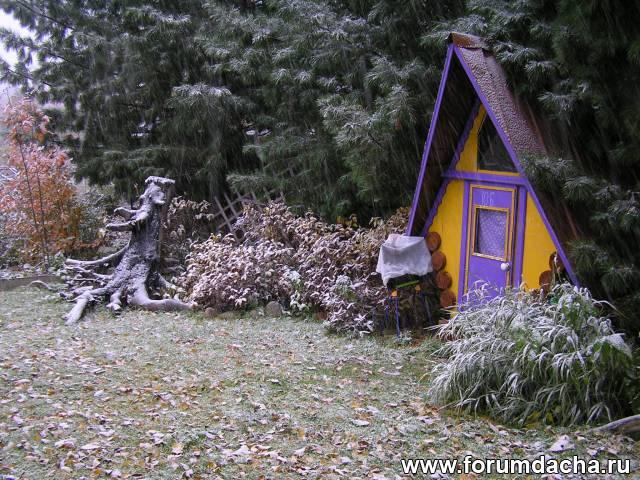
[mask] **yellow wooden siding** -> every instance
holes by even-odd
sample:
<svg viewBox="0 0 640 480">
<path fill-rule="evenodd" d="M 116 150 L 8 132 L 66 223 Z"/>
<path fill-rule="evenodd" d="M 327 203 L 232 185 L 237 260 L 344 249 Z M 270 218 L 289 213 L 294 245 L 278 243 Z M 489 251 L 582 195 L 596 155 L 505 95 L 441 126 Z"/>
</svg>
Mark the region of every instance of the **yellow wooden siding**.
<svg viewBox="0 0 640 480">
<path fill-rule="evenodd" d="M 478 150 L 478 135 L 483 122 L 487 114 L 485 108 L 481 105 L 475 118 L 459 160 L 456 166 L 456 170 L 460 171 L 478 173 L 486 173 L 494 175 L 519 176 L 519 174 L 515 172 L 479 170 L 477 166 Z"/>
<path fill-rule="evenodd" d="M 459 160 L 456 166 L 456 170 L 468 172 L 477 172 L 478 133 L 483 120 L 486 114 L 485 108 L 481 105 L 467 139 Z"/>
<path fill-rule="evenodd" d="M 532 289 L 540 287 L 539 278 L 540 274 L 549 269 L 549 257 L 557 249 L 537 208 L 530 195 L 527 195 L 526 217 L 523 262 L 523 273 L 522 277 L 526 288 Z"/>
<path fill-rule="evenodd" d="M 464 259 L 465 252 L 461 250 L 461 242 L 463 223 L 467 220 L 462 217 L 464 209 L 464 180 L 451 180 L 447 187 L 437 211 L 429 231 L 437 232 L 441 236 L 442 242 L 440 249 L 446 256 L 446 264 L 445 269 L 453 279 L 451 289 L 459 301 L 460 292 L 458 290 L 460 274 L 460 264 Z M 549 269 L 548 262 L 549 256 L 554 252 L 556 248 L 537 208 L 528 194 L 525 223 L 525 239 L 523 257 L 522 279 L 527 289 L 539 288 L 539 277 L 542 272 Z M 455 168 L 459 171 L 478 173 L 477 164 L 478 133 L 486 114 L 485 108 L 481 105 L 465 143 L 458 162 Z M 489 172 L 494 174 L 515 175 L 510 172 Z"/>
<path fill-rule="evenodd" d="M 441 245 L 440 249 L 446 257 L 446 264 L 444 268 L 452 277 L 452 284 L 451 289 L 456 296 L 456 300 L 459 300 L 458 293 L 458 289 L 460 262 L 461 254 L 460 250 L 462 231 L 462 223 L 461 219 L 463 210 L 464 182 L 460 180 L 452 180 L 447 187 L 441 203 L 434 218 L 433 222 L 429 231 L 436 232 L 441 236 Z"/>
</svg>

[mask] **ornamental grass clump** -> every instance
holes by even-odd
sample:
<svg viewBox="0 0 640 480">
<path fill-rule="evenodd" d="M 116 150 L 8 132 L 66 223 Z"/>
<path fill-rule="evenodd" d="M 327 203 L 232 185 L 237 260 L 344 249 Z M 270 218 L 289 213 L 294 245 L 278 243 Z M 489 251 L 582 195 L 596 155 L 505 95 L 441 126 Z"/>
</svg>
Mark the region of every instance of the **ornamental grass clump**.
<svg viewBox="0 0 640 480">
<path fill-rule="evenodd" d="M 440 327 L 439 335 L 452 340 L 445 343 L 437 353 L 448 358 L 434 369 L 429 394 L 436 403 L 471 412 L 482 412 L 507 422 L 520 425 L 539 422 L 569 425 L 610 420 L 628 412 L 633 398 L 635 382 L 631 349 L 621 334 L 614 331 L 610 320 L 601 316 L 603 304 L 593 299 L 587 290 L 560 283 L 554 287 L 547 298 L 524 291 L 509 291 L 503 296 L 481 303 L 463 305 L 459 313 L 447 324 Z"/>
</svg>

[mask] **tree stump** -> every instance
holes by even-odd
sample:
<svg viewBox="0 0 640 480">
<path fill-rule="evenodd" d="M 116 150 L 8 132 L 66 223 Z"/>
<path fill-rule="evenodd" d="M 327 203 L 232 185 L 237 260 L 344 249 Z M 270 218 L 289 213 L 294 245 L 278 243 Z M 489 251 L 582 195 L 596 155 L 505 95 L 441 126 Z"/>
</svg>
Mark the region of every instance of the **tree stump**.
<svg viewBox="0 0 640 480">
<path fill-rule="evenodd" d="M 131 231 L 131 238 L 127 246 L 112 255 L 93 261 L 83 261 L 68 259 L 65 263 L 65 271 L 70 277 L 67 283 L 68 291 L 62 293 L 63 297 L 76 303 L 65 317 L 67 324 L 75 323 L 81 318 L 87 306 L 101 300 L 109 299 L 107 307 L 115 313 L 120 312 L 124 303 L 153 311 L 173 311 L 190 309 L 194 306 L 175 299 L 151 298 L 149 291 L 155 297 L 160 297 L 160 292 L 173 286 L 162 277 L 159 269 L 160 263 L 159 246 L 162 227 L 175 182 L 166 178 L 151 176 L 146 179 L 144 192 L 139 199 L 138 209 L 117 208 L 114 213 L 124 218 L 124 222 L 108 224 L 105 228 L 116 231 Z M 115 266 L 113 273 L 99 273 L 99 270 L 105 270 Z"/>
</svg>

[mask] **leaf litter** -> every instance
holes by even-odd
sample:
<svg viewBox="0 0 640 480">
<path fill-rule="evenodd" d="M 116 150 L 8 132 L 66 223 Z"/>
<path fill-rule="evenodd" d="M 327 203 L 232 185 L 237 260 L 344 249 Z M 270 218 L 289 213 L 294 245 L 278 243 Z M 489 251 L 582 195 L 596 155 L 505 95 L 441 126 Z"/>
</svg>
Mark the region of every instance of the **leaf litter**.
<svg viewBox="0 0 640 480">
<path fill-rule="evenodd" d="M 400 346 L 391 339 L 359 339 L 325 334 L 321 323 L 286 318 L 270 319 L 255 311 L 233 320 L 205 319 L 199 314 L 175 314 L 129 311 L 117 318 L 98 308 L 84 322 L 70 328 L 59 321 L 67 306 L 39 292 L 21 289 L 0 294 L 0 474 L 8 479 L 75 478 L 168 478 L 215 479 L 343 478 L 400 479 L 400 458 L 493 457 L 534 458 L 541 454 L 590 458 L 638 458 L 638 445 L 628 438 L 589 431 L 532 426 L 519 430 L 482 417 L 460 416 L 436 408 L 424 401 L 428 379 L 424 375 L 434 363 L 432 342 Z"/>
</svg>

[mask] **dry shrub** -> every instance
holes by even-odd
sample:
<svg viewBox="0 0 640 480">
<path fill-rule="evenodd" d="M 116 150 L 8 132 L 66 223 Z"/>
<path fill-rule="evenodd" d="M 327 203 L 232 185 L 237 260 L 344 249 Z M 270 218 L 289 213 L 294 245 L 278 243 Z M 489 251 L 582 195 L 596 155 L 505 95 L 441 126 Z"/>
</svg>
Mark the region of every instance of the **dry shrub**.
<svg viewBox="0 0 640 480">
<path fill-rule="evenodd" d="M 164 226 L 165 234 L 163 241 L 163 248 L 165 255 L 175 259 L 179 264 L 183 264 L 193 244 L 206 240 L 213 232 L 213 222 L 214 214 L 210 203 L 205 201 L 197 202 L 187 199 L 181 196 L 175 196 L 169 206 Z"/>
<path fill-rule="evenodd" d="M 7 146 L 5 150 L 6 172 L 0 179 L 0 215 L 2 219 L 2 235 L 0 257 L 8 263 L 17 260 L 33 262 L 44 261 L 47 266 L 51 265 L 54 256 L 60 252 L 65 255 L 87 246 L 81 242 L 80 227 L 85 212 L 77 198 L 68 156 L 57 144 L 54 136 L 50 129 L 50 120 L 35 102 L 28 98 L 8 103 L 0 122 L 7 130 L 6 136 Z M 5 235 L 10 241 L 4 241 Z"/>
<path fill-rule="evenodd" d="M 390 233 L 399 233 L 405 230 L 408 208 L 400 209 L 385 222 L 375 219 L 370 229 L 327 224 L 310 213 L 298 217 L 282 203 L 271 203 L 263 209 L 248 205 L 235 227 L 245 233 L 241 242 L 231 235 L 225 237 L 213 236 L 203 243 L 194 245 L 187 259 L 187 272 L 175 281 L 186 293 L 189 299 L 204 307 L 209 306 L 222 310 L 244 308 L 272 300 L 280 301 L 296 312 L 315 310 L 326 313 L 326 325 L 333 330 L 356 332 L 373 331 L 375 324 L 373 312 L 384 303 L 385 293 L 380 277 L 375 271 L 379 247 Z"/>
</svg>

